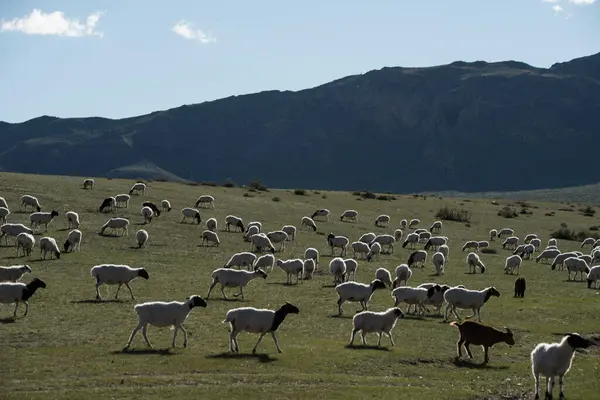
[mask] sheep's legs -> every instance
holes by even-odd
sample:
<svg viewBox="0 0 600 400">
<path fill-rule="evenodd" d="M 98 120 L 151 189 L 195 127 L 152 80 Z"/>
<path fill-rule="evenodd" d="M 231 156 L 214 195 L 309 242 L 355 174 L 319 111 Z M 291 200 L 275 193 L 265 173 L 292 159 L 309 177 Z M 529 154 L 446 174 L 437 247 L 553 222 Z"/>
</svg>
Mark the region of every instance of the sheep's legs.
<svg viewBox="0 0 600 400">
<path fill-rule="evenodd" d="M 380 332 L 377 334 L 379 335 L 378 340 L 377 347 L 380 347 L 381 346 L 381 342 L 383 334 L 384 333 Z"/>
<path fill-rule="evenodd" d="M 208 299 L 210 295 L 210 294 L 215 286 L 217 285 L 218 281 L 214 279 L 213 280 L 213 281 L 210 287 L 206 298 Z"/>
<path fill-rule="evenodd" d="M 134 338 L 138 331 L 142 328 L 142 324 L 137 324 L 139 325 L 135 328 L 134 329 L 131 334 L 127 344 L 124 349 L 125 350 L 127 350 L 130 346 Z"/>
<path fill-rule="evenodd" d="M 131 286 L 130 288 L 128 281 L 127 283 L 126 281 L 125 285 L 128 289 L 130 293 L 132 300 L 135 300 L 135 298 L 132 292 Z"/>
<path fill-rule="evenodd" d="M 461 335 L 461 337 L 457 343 L 457 358 L 463 357 L 462 356 L 462 352 L 461 348 L 464 342 L 464 340 Z"/>
<path fill-rule="evenodd" d="M 456 307 L 452 307 L 452 310 L 454 314 L 458 320 L 461 320 L 460 316 L 457 313 Z"/>
<path fill-rule="evenodd" d="M 273 332 L 272 330 L 271 335 L 273 339 L 275 344 L 278 351 L 278 353 L 282 353 L 282 351 L 279 345 L 279 343 L 274 330 Z"/>
<path fill-rule="evenodd" d="M 119 283 L 119 285 L 116 292 L 115 296 L 115 300 L 118 299 L 118 294 L 122 285 L 122 283 Z"/>
<path fill-rule="evenodd" d="M 559 399 L 564 399 L 563 386 L 563 375 L 559 375 L 559 387 L 560 391 L 559 395 Z"/>
<path fill-rule="evenodd" d="M 338 306 L 338 311 L 339 315 L 343 315 L 343 311 L 342 306 L 344 302 L 341 297 L 339 297 L 337 302 Z"/>
<path fill-rule="evenodd" d="M 239 349 L 237 341 L 237 336 L 240 332 L 233 328 L 230 334 L 229 342 L 229 351 L 232 352 L 239 352 Z"/>
<path fill-rule="evenodd" d="M 464 346 L 469 357 L 469 358 L 473 359 L 473 356 L 471 352 L 469 347 L 470 343 L 465 341 Z"/>
<path fill-rule="evenodd" d="M 221 284 L 220 290 L 222 294 L 225 299 L 229 299 L 228 298 L 225 293 L 224 290 L 224 286 Z"/>
<path fill-rule="evenodd" d="M 19 301 L 16 301 L 15 303 L 15 307 L 13 315 L 16 319 L 17 314 L 17 310 L 19 303 Z"/>
<path fill-rule="evenodd" d="M 147 324 L 144 324 L 142 328 L 142 333 L 144 338 L 146 342 L 150 348 L 154 348 L 153 347 L 149 340 L 147 336 Z"/>
<path fill-rule="evenodd" d="M 386 334 L 388 337 L 392 346 L 395 346 L 395 344 L 392 337 L 391 331 L 387 332 L 386 333 Z"/>
<path fill-rule="evenodd" d="M 488 355 L 489 348 L 486 346 L 482 346 L 484 349 L 484 364 L 488 363 L 489 361 L 489 353 Z"/>
<path fill-rule="evenodd" d="M 539 400 L 539 392 L 540 374 L 538 373 L 534 373 L 535 383 L 535 400 Z"/>
<path fill-rule="evenodd" d="M 360 330 L 359 329 L 355 329 L 357 328 L 353 329 L 351 336 L 351 340 L 350 341 L 349 346 L 353 346 L 353 341 L 354 343 L 356 333 Z"/>
<path fill-rule="evenodd" d="M 255 354 L 258 346 L 262 340 L 263 338 L 266 334 L 266 332 L 262 333 L 261 333 L 257 342 L 252 350 L 252 353 Z"/>
<path fill-rule="evenodd" d="M 98 278 L 97 277 L 96 288 L 96 299 L 98 300 L 102 300 L 102 299 L 99 293 L 99 286 L 101 285 Z"/>
</svg>

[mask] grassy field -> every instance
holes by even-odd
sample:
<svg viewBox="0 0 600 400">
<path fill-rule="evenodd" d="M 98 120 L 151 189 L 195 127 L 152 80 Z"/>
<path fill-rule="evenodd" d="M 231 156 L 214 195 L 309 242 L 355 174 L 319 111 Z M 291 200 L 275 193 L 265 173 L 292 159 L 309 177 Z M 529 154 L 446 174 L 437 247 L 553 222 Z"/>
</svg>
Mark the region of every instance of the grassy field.
<svg viewBox="0 0 600 400">
<path fill-rule="evenodd" d="M 342 399 L 395 398 L 405 395 L 415 399 L 509 399 L 532 398 L 533 384 L 528 356 L 536 343 L 558 341 L 563 333 L 575 331 L 584 334 L 598 333 L 599 293 L 583 283 L 566 282 L 566 272 L 550 271 L 548 265 L 525 261 L 520 273 L 528 279 L 528 291 L 524 300 L 512 297 L 514 276 L 503 275 L 503 263 L 509 253 L 495 241 L 491 246 L 498 253 L 481 255 L 488 269 L 484 274 L 468 275 L 462 245 L 466 239 L 486 240 L 490 228 L 512 227 L 520 238 L 534 232 L 544 241 L 563 223 L 580 230 L 599 222 L 576 212 L 560 211 L 564 204 L 530 203 L 532 214 L 506 220 L 496 214 L 506 201 L 444 199 L 400 196 L 391 201 L 360 198 L 347 192 L 311 192 L 301 196 L 288 189 L 249 193 L 246 189 L 149 182 L 146 196 L 132 196 L 129 208 L 104 215 L 96 211 L 103 197 L 127 192 L 133 181 L 97 179 L 94 190 L 82 190 L 83 178 L 26 175 L 1 173 L 0 195 L 6 198 L 12 211 L 8 221 L 28 223 L 28 213 L 18 213 L 19 197 L 25 193 L 37 196 L 45 210 L 57 209 L 61 215 L 51 223 L 48 234 L 63 243 L 68 232 L 64 211 L 78 211 L 84 236 L 81 253 L 64 254 L 60 260 L 41 261 L 39 250 L 30 258 L 15 258 L 15 247 L 0 247 L 1 265 L 29 263 L 34 272 L 22 279 L 26 281 L 38 276 L 48 284 L 31 298 L 29 316 L 11 321 L 13 305 L 0 305 L 0 377 L 3 399 L 58 399 L 143 398 L 147 399 L 212 398 Z M 437 210 L 446 205 L 471 211 L 471 223 L 444 221 L 443 234 L 450 238 L 450 254 L 445 276 L 435 277 L 429 260 L 425 269 L 415 269 L 410 285 L 433 281 L 479 289 L 494 285 L 502 295 L 491 299 L 482 310 L 482 321 L 499 327 L 506 325 L 516 333 L 516 346 L 498 345 L 491 350 L 491 363 L 484 367 L 482 349 L 473 347 L 475 360 L 455 362 L 457 330 L 433 316 L 400 319 L 394 331 L 396 346 L 382 348 L 346 348 L 351 331 L 351 318 L 358 305 L 346 302 L 344 317 L 337 317 L 336 297 L 328 271 L 329 253 L 325 237 L 330 231 L 356 240 L 363 232 L 393 232 L 402 218 L 421 218 L 422 227 L 428 228 Z M 265 232 L 278 229 L 285 224 L 300 226 L 301 217 L 323 206 L 333 211 L 329 222 L 320 222 L 318 233 L 299 231 L 296 241 L 288 245 L 281 258 L 301 257 L 306 248 L 313 245 L 322 253 L 320 268 L 314 280 L 286 287 L 284 273 L 276 268 L 266 280 L 253 281 L 245 288 L 246 300 L 223 301 L 218 290 L 214 291 L 206 309 L 194 309 L 185 324 L 190 336 L 187 349 L 181 348 L 183 338 L 179 335 L 176 349 L 169 349 L 173 331 L 150 327 L 148 335 L 156 350 L 149 351 L 139 333 L 128 353 L 121 352 L 138 320 L 132 306 L 140 302 L 155 300 L 182 300 L 195 293 L 205 298 L 213 270 L 223 265 L 234 252 L 250 250 L 239 233 L 221 232 L 226 214 L 262 221 Z M 277 332 L 284 354 L 278 354 L 270 337 L 263 339 L 256 357 L 249 354 L 258 336 L 244 333 L 239 338 L 241 355 L 227 355 L 228 327 L 221 322 L 229 309 L 242 306 L 277 308 L 286 300 L 300 307 L 300 314 L 289 316 Z M 119 301 L 95 302 L 94 280 L 88 270 L 98 263 L 121 263 L 148 269 L 150 279 L 133 281 L 134 301 L 124 287 Z M 567 398 L 590 399 L 597 397 L 597 379 L 600 373 L 599 352 L 594 349 L 578 354 L 564 384 Z M 159 203 L 164 198 L 169 198 L 174 208 L 144 227 L 151 234 L 148 248 L 135 248 L 135 231 L 143 226 L 139 204 L 148 199 Z M 397 244 L 393 255 L 382 255 L 380 262 L 359 262 L 357 281 L 370 282 L 379 266 L 393 271 L 411 252 Z M 180 208 L 192 206 L 201 193 L 216 197 L 216 209 L 202 210 L 202 225 L 181 224 Z M 98 236 L 99 227 L 111 216 L 130 217 L 130 235 L 122 237 Z M 220 247 L 200 247 L 200 235 L 209 216 L 219 220 Z M 374 311 L 394 306 L 389 291 L 377 291 L 369 306 Z M 359 223 L 340 223 L 338 215 L 350 208 L 360 211 Z M 382 212 L 393 217 L 389 228 L 375 228 L 373 221 Z M 578 242 L 558 241 L 562 251 L 579 248 Z M 109 300 L 115 294 L 116 286 L 103 286 L 102 295 Z M 367 337 L 375 345 L 376 335 Z"/>
</svg>

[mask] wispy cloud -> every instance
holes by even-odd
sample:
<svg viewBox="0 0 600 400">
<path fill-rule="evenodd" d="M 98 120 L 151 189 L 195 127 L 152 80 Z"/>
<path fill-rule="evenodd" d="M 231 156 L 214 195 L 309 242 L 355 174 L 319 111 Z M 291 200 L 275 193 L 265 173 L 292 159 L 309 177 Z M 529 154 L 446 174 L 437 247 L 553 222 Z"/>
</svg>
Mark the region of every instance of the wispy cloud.
<svg viewBox="0 0 600 400">
<path fill-rule="evenodd" d="M 595 3 L 597 1 L 595 0 L 568 0 L 568 2 L 573 4 L 580 5 L 590 5 Z"/>
<path fill-rule="evenodd" d="M 205 33 L 199 29 L 194 29 L 191 23 L 181 20 L 174 25 L 171 30 L 178 35 L 186 39 L 194 40 L 199 42 L 205 44 L 216 42 L 216 38 L 214 36 Z"/>
<path fill-rule="evenodd" d="M 559 5 L 557 4 L 552 7 L 552 8 L 555 12 L 557 14 L 564 11 L 564 9 Z"/>
<path fill-rule="evenodd" d="M 68 19 L 63 12 L 57 11 L 45 13 L 39 9 L 34 9 L 30 14 L 23 17 L 5 21 L 0 21 L 0 32 L 18 32 L 29 35 L 51 35 L 69 37 L 95 36 L 102 37 L 103 33 L 95 29 L 104 12 L 95 12 L 87 16 L 84 24 L 77 19 Z"/>
<path fill-rule="evenodd" d="M 557 3 L 560 1 L 558 0 L 542 0 L 542 2 L 551 3 Z"/>
</svg>

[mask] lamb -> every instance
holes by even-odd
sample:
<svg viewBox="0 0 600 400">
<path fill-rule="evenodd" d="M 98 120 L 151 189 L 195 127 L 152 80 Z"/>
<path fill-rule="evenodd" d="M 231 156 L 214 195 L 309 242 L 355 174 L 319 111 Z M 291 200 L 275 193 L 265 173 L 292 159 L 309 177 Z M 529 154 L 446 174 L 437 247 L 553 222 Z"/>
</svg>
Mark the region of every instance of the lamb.
<svg viewBox="0 0 600 400">
<path fill-rule="evenodd" d="M 268 251 L 273 254 L 275 253 L 275 249 L 272 243 L 268 237 L 263 233 L 258 233 L 260 234 L 255 234 L 249 237 L 250 241 L 252 245 L 252 249 L 258 251 Z"/>
<path fill-rule="evenodd" d="M 44 225 L 47 232 L 48 225 L 54 218 L 60 214 L 54 209 L 51 213 L 45 212 L 37 212 L 30 214 L 29 218 L 30 222 L 30 228 L 34 229 L 40 225 Z"/>
<path fill-rule="evenodd" d="M 469 251 L 473 250 L 478 251 L 478 241 L 467 241 L 463 246 L 461 251 L 469 250 Z"/>
<path fill-rule="evenodd" d="M 286 283 L 284 284 L 291 285 L 292 283 L 292 276 L 296 275 L 296 284 L 300 283 L 300 278 L 303 274 L 304 262 L 302 259 L 290 259 L 288 260 L 277 260 L 275 264 L 283 270 L 286 274 Z"/>
<path fill-rule="evenodd" d="M 144 206 L 141 210 L 141 214 L 144 218 L 144 223 L 146 224 L 151 222 L 154 214 L 151 208 L 147 206 Z"/>
<path fill-rule="evenodd" d="M 421 243 L 426 243 L 431 237 L 431 233 L 426 231 L 427 232 L 423 232 L 419 233 L 419 238 L 418 242 Z"/>
<path fill-rule="evenodd" d="M 535 238 L 530 241 L 530 244 L 534 246 L 536 252 L 539 252 L 541 247 L 541 241 L 539 238 Z"/>
<path fill-rule="evenodd" d="M 433 248 L 434 250 L 438 249 L 441 245 L 446 245 L 447 241 L 447 238 L 442 236 L 435 236 L 428 239 L 424 247 L 424 250 L 429 250 L 429 248 Z"/>
<path fill-rule="evenodd" d="M 393 285 L 390 272 L 385 268 L 378 268 L 375 273 L 375 279 L 378 279 L 390 287 Z"/>
<path fill-rule="evenodd" d="M 355 337 L 358 332 L 361 331 L 362 344 L 366 346 L 366 333 L 379 333 L 379 338 L 377 347 L 380 347 L 383 333 L 389 338 L 391 346 L 394 346 L 394 342 L 392 338 L 392 331 L 398 319 L 404 318 L 404 313 L 398 307 L 388 308 L 385 312 L 362 311 L 353 317 L 353 328 L 350 341 L 349 346 L 353 346 Z"/>
<path fill-rule="evenodd" d="M 443 284 L 442 285 L 434 283 L 425 283 L 418 286 L 419 288 L 423 288 L 427 289 L 427 299 L 423 305 L 427 311 L 426 305 L 430 304 L 436 307 L 437 314 L 441 316 L 441 307 L 444 302 L 444 293 L 451 288 L 450 286 Z M 456 287 L 465 287 L 460 285 Z M 410 312 L 410 305 L 409 310 Z"/>
<path fill-rule="evenodd" d="M 29 265 L 15 265 L 13 266 L 0 266 L 0 282 L 16 282 L 20 280 L 23 276 L 23 275 L 27 273 L 31 273 L 32 271 Z"/>
<path fill-rule="evenodd" d="M 514 230 L 510 228 L 504 228 L 500 230 L 497 235 L 498 239 L 500 239 L 504 236 L 510 236 L 514 235 Z"/>
<path fill-rule="evenodd" d="M 220 241 L 217 233 L 210 230 L 204 230 L 202 233 L 202 244 L 204 247 L 204 243 L 213 243 L 213 247 L 214 246 L 218 247 L 220 245 Z"/>
<path fill-rule="evenodd" d="M 397 307 L 403 302 L 409 305 L 409 310 L 411 305 L 415 305 L 415 313 L 418 311 L 419 314 L 423 314 L 425 309 L 424 304 L 427 299 L 428 289 L 420 287 L 415 288 L 408 286 L 399 286 L 392 291 L 392 298 L 395 298 L 395 306 Z"/>
<path fill-rule="evenodd" d="M 519 241 L 519 238 L 515 236 L 511 236 L 507 238 L 506 238 L 504 242 L 502 244 L 502 248 L 505 249 L 509 246 L 510 246 L 514 249 L 516 248 Z"/>
<path fill-rule="evenodd" d="M 262 223 L 258 221 L 253 221 L 249 223 L 248 224 L 246 228 L 246 232 L 250 232 L 249 231 L 252 226 L 254 226 L 258 229 L 257 233 L 260 233 L 262 230 Z"/>
<path fill-rule="evenodd" d="M 231 269 L 227 268 L 219 268 L 213 271 L 211 276 L 213 280 L 206 298 L 208 299 L 213 288 L 218 284 L 220 284 L 220 289 L 222 294 L 225 299 L 228 299 L 224 292 L 224 287 L 239 287 L 240 293 L 233 294 L 234 298 L 240 296 L 245 300 L 243 289 L 251 280 L 258 278 L 266 279 L 267 275 L 265 271 L 258 267 L 254 267 L 253 271 L 235 270 Z"/>
<path fill-rule="evenodd" d="M 128 208 L 129 202 L 131 198 L 132 197 L 128 194 L 119 194 L 115 196 L 114 197 L 114 207 L 117 208 Z"/>
<path fill-rule="evenodd" d="M 537 238 L 537 235 L 535 234 L 528 234 L 525 236 L 524 243 L 529 244 L 531 241 L 532 240 Z"/>
<path fill-rule="evenodd" d="M 239 228 L 241 233 L 245 231 L 243 221 L 241 218 L 232 215 L 228 215 L 225 220 L 226 222 L 226 230 L 230 232 L 230 226 L 234 226 L 236 229 Z"/>
<path fill-rule="evenodd" d="M 128 235 L 128 230 L 129 220 L 125 218 L 118 217 L 114 217 L 109 219 L 101 228 L 99 234 L 102 236 L 107 228 L 111 228 L 114 233 L 117 229 L 121 229 L 121 236 Z"/>
<path fill-rule="evenodd" d="M 307 248 L 305 251 L 304 255 L 304 259 L 313 259 L 315 262 L 315 269 L 319 268 L 318 267 L 319 261 L 319 253 L 317 249 L 313 248 Z"/>
<path fill-rule="evenodd" d="M 0 223 L 4 224 L 5 223 L 6 223 L 8 215 L 10 215 L 10 213 L 9 209 L 4 207 L 0 207 Z"/>
<path fill-rule="evenodd" d="M 301 228 L 305 227 L 309 229 L 311 229 L 316 232 L 317 230 L 316 224 L 312 218 L 305 216 L 301 218 Z"/>
<path fill-rule="evenodd" d="M 375 226 L 382 227 L 387 227 L 390 221 L 390 216 L 388 215 L 380 215 L 376 218 L 375 222 Z"/>
<path fill-rule="evenodd" d="M 381 251 L 382 247 L 381 246 L 378 242 L 373 242 L 370 247 L 370 250 L 366 258 L 367 261 L 370 261 L 376 258 L 378 261 Z"/>
<path fill-rule="evenodd" d="M 526 286 L 526 281 L 524 277 L 520 277 L 515 280 L 514 287 L 514 297 L 517 298 L 523 298 L 525 294 Z"/>
<path fill-rule="evenodd" d="M 239 253 L 235 253 L 224 266 L 223 268 L 230 268 L 236 266 L 239 268 L 243 267 L 247 267 L 248 271 L 255 262 L 257 258 L 255 254 L 248 252 L 241 252 Z"/>
<path fill-rule="evenodd" d="M 93 179 L 85 179 L 83 183 L 83 189 L 87 189 L 89 188 L 90 190 L 93 189 L 93 188 L 95 184 L 95 180 Z"/>
<path fill-rule="evenodd" d="M 357 241 L 352 243 L 353 254 L 353 258 L 357 258 L 357 253 L 363 257 L 366 258 L 368 253 L 370 252 L 370 248 L 369 245 L 361 241 Z"/>
<path fill-rule="evenodd" d="M 397 267 L 396 267 L 395 271 L 396 279 L 393 280 L 392 284 L 392 288 L 395 288 L 401 285 L 403 281 L 405 286 L 407 283 L 408 279 L 410 279 L 412 275 L 412 271 L 409 266 L 405 264 L 402 264 Z"/>
<path fill-rule="evenodd" d="M 28 255 L 26 256 L 31 256 L 31 252 L 35 245 L 35 237 L 31 234 L 24 232 L 21 233 L 16 236 L 16 244 L 17 258 L 19 255 L 19 249 L 23 247 L 23 256 Z"/>
<path fill-rule="evenodd" d="M 420 220 L 418 219 L 413 219 L 409 222 L 408 227 L 411 228 L 415 228 L 420 224 Z"/>
<path fill-rule="evenodd" d="M 317 209 L 311 216 L 311 218 L 314 219 L 317 217 L 325 217 L 327 221 L 329 221 L 329 217 L 330 211 L 327 209 Z"/>
<path fill-rule="evenodd" d="M 101 212 L 105 212 L 112 211 L 116 206 L 116 198 L 114 197 L 106 197 L 102 202 L 99 208 L 100 213 Z"/>
<path fill-rule="evenodd" d="M 286 232 L 282 231 L 274 231 L 272 232 L 268 232 L 266 235 L 273 244 L 281 243 L 280 244 L 280 249 L 278 250 L 283 251 L 285 248 L 285 242 L 288 238 L 288 236 Z"/>
<path fill-rule="evenodd" d="M 376 289 L 386 289 L 386 284 L 382 281 L 378 279 L 374 279 L 370 284 L 366 284 L 355 282 L 348 282 L 342 283 L 336 286 L 335 289 L 339 297 L 337 302 L 339 315 L 343 315 L 343 311 L 342 307 L 343 303 L 347 301 L 360 303 L 363 311 L 368 309 L 368 303 Z"/>
<path fill-rule="evenodd" d="M 522 260 L 521 256 L 517 255 L 513 255 L 506 258 L 504 270 L 506 275 L 507 274 L 513 274 L 515 270 L 517 271 L 517 275 L 519 274 L 522 261 Z"/>
<path fill-rule="evenodd" d="M 536 258 L 536 263 L 540 263 L 538 262 L 542 260 L 549 261 L 547 260 L 552 260 L 561 253 L 558 249 L 546 249 L 540 253 Z"/>
<path fill-rule="evenodd" d="M 434 221 L 429 230 L 430 232 L 435 233 L 440 233 L 442 229 L 442 221 Z"/>
<path fill-rule="evenodd" d="M 76 251 L 74 250 L 81 251 L 80 246 L 82 239 L 82 233 L 79 229 L 75 229 L 70 231 L 65 242 L 63 246 L 64 250 L 66 253 L 70 251 Z"/>
<path fill-rule="evenodd" d="M 406 219 L 402 219 L 400 223 L 401 230 L 402 229 L 406 229 L 408 226 L 408 221 Z"/>
<path fill-rule="evenodd" d="M 40 240 L 40 254 L 45 261 L 46 254 L 50 251 L 52 260 L 53 256 L 57 259 L 60 259 L 61 252 L 54 238 L 50 237 L 42 237 Z"/>
<path fill-rule="evenodd" d="M 398 242 L 402 239 L 403 235 L 403 233 L 402 229 L 396 229 L 394 232 L 394 237 L 397 242 Z"/>
<path fill-rule="evenodd" d="M 313 278 L 313 274 L 316 268 L 315 265 L 315 261 L 312 259 L 305 259 L 304 262 L 303 269 L 304 273 L 302 279 L 306 280 L 311 279 Z"/>
<path fill-rule="evenodd" d="M 344 259 L 344 262 L 346 266 L 346 279 L 344 280 L 349 281 L 351 277 L 352 279 L 354 281 L 358 266 L 358 262 L 356 260 L 352 259 Z"/>
<path fill-rule="evenodd" d="M 341 215 L 340 220 L 340 221 L 344 221 L 344 218 L 346 221 L 350 220 L 356 222 L 358 222 L 358 212 L 355 210 L 347 210 Z"/>
<path fill-rule="evenodd" d="M 344 282 L 345 278 L 346 270 L 346 265 L 344 261 L 341 257 L 336 257 L 331 260 L 329 264 L 329 268 L 331 273 L 334 277 L 334 283 L 336 284 Z"/>
<path fill-rule="evenodd" d="M 79 218 L 78 214 L 76 212 L 72 211 L 68 211 L 65 215 L 68 223 L 68 229 L 78 229 L 80 225 Z"/>
<path fill-rule="evenodd" d="M 427 256 L 427 252 L 423 250 L 419 250 L 412 252 L 409 256 L 407 263 L 408 266 L 412 268 L 414 266 L 418 263 L 420 263 L 421 267 L 422 268 L 423 268 L 426 262 Z"/>
<path fill-rule="evenodd" d="M 438 247 L 437 251 L 443 254 L 446 260 L 448 260 L 449 256 L 449 248 L 447 245 L 443 245 L 439 247 Z"/>
<path fill-rule="evenodd" d="M 336 236 L 332 233 L 329 233 L 327 237 L 327 242 L 331 248 L 332 252 L 331 253 L 332 256 L 334 253 L 334 248 L 339 248 L 341 249 L 340 256 L 342 256 L 346 255 L 347 245 L 349 244 L 349 240 L 347 237 L 343 236 Z"/>
<path fill-rule="evenodd" d="M 557 246 L 557 239 L 553 238 L 552 238 L 548 240 L 548 244 L 546 245 L 551 246 Z"/>
<path fill-rule="evenodd" d="M 34 209 L 38 212 L 42 211 L 41 210 L 41 206 L 37 198 L 33 196 L 29 195 L 23 195 L 21 198 L 20 210 L 24 209 L 26 212 L 28 207 L 32 207 Z"/>
<path fill-rule="evenodd" d="M 387 255 L 393 253 L 394 249 L 394 244 L 396 241 L 395 237 L 392 235 L 386 234 L 382 234 L 375 237 L 371 244 L 371 246 L 373 242 L 379 243 L 382 246 L 388 246 L 386 251 Z"/>
<path fill-rule="evenodd" d="M 169 200 L 165 199 L 163 200 L 162 200 L 161 204 L 163 211 L 170 212 L 172 208 L 170 203 Z"/>
<path fill-rule="evenodd" d="M 578 257 L 578 254 L 575 252 L 568 252 L 559 254 L 556 257 L 555 256 L 551 265 L 551 270 L 555 270 L 557 266 L 558 268 L 559 266 L 559 270 L 563 270 L 564 264 L 564 260 L 565 260 L 570 257 Z"/>
<path fill-rule="evenodd" d="M 436 271 L 436 275 L 444 275 L 445 258 L 442 252 L 437 252 L 432 256 L 432 261 Z"/>
<path fill-rule="evenodd" d="M 569 333 L 558 343 L 541 343 L 536 346 L 531 353 L 532 372 L 535 382 L 535 399 L 539 400 L 539 393 L 540 375 L 546 376 L 546 388 L 545 399 L 551 399 L 554 387 L 555 376 L 559 377 L 560 399 L 564 399 L 563 386 L 563 377 L 570 370 L 576 349 L 583 348 L 587 348 L 592 345 L 591 341 L 586 339 L 577 333 Z"/>
<path fill-rule="evenodd" d="M 161 212 L 160 208 L 154 203 L 152 202 L 147 201 L 142 203 L 142 207 L 149 207 L 152 211 L 153 215 L 156 215 L 156 217 L 159 217 Z"/>
<path fill-rule="evenodd" d="M 136 232 L 136 240 L 139 248 L 145 247 L 147 243 L 149 238 L 149 235 L 147 231 L 143 229 L 141 229 Z"/>
<path fill-rule="evenodd" d="M 489 287 L 482 290 L 471 290 L 464 288 L 454 287 L 444 292 L 444 299 L 447 303 L 445 311 L 445 316 L 444 320 L 448 321 L 448 313 L 451 309 L 457 319 L 461 319 L 455 310 L 458 308 L 472 310 L 472 315 L 468 316 L 467 319 L 472 317 L 477 314 L 479 322 L 481 322 L 480 313 L 481 307 L 489 300 L 491 296 L 499 297 L 500 294 L 495 287 Z"/>
<path fill-rule="evenodd" d="M 15 307 L 13 317 L 16 319 L 19 302 L 24 302 L 26 307 L 25 312 L 23 316 L 27 316 L 29 307 L 28 301 L 39 288 L 46 288 L 46 283 L 35 277 L 28 285 L 20 282 L 8 282 L 0 283 L 0 303 L 7 304 L 15 303 Z"/>
<path fill-rule="evenodd" d="M 272 254 L 265 254 L 257 258 L 253 265 L 254 268 L 261 268 L 264 270 L 270 269 L 272 271 L 274 267 L 275 261 L 275 256 Z"/>
<path fill-rule="evenodd" d="M 0 233 L 0 240 L 3 236 L 5 238 L 5 242 L 8 243 L 8 236 L 17 237 L 21 233 L 27 233 L 33 235 L 33 230 L 29 228 L 22 224 L 10 223 L 5 223 L 0 228 L 1 235 Z"/>
<path fill-rule="evenodd" d="M 563 264 L 567 270 L 568 274 L 568 281 L 572 280 L 571 279 L 571 272 L 574 272 L 573 279 L 574 281 L 578 273 L 579 273 L 582 281 L 584 273 L 589 273 L 590 269 L 588 264 L 585 260 L 575 257 L 570 257 L 565 259 Z"/>
<path fill-rule="evenodd" d="M 287 235 L 287 239 L 285 240 L 295 241 L 296 233 L 296 227 L 292 225 L 286 225 L 282 227 L 281 231 L 285 232 Z"/>
<path fill-rule="evenodd" d="M 498 235 L 498 231 L 495 229 L 491 229 L 489 232 L 490 241 L 494 241 L 495 239 Z"/>
<path fill-rule="evenodd" d="M 211 231 L 214 232 L 217 230 L 218 223 L 216 219 L 214 218 L 209 218 L 206 222 L 206 228 Z"/>
<path fill-rule="evenodd" d="M 195 207 L 199 207 L 214 208 L 214 202 L 215 200 L 213 196 L 207 195 L 201 195 L 198 199 L 195 204 Z"/>
<path fill-rule="evenodd" d="M 457 343 L 457 358 L 462 357 L 461 347 L 464 346 L 470 359 L 474 358 L 469 348 L 470 344 L 477 345 L 481 345 L 484 350 L 484 364 L 489 363 L 489 350 L 494 344 L 503 342 L 511 346 L 515 344 L 515 342 L 512 331 L 505 327 L 506 332 L 501 331 L 490 326 L 487 326 L 474 321 L 468 321 L 458 322 L 454 321 L 449 324 L 457 327 L 459 331 L 459 339 Z"/>
<path fill-rule="evenodd" d="M 239 352 L 239 348 L 237 337 L 242 331 L 260 334 L 259 338 L 252 351 L 254 355 L 258 346 L 266 334 L 270 332 L 278 352 L 282 353 L 278 340 L 275 333 L 288 314 L 299 314 L 299 308 L 287 302 L 276 311 L 267 309 L 260 309 L 249 307 L 236 308 L 228 311 L 225 319 L 221 322 L 225 323 L 229 322 L 231 331 L 229 341 L 229 352 Z"/>
<path fill-rule="evenodd" d="M 140 192 L 145 195 L 146 193 L 146 188 L 147 188 L 146 184 L 145 184 L 141 182 L 136 182 L 131 188 L 129 192 L 130 195 L 134 194 L 134 193 L 139 196 Z"/>
<path fill-rule="evenodd" d="M 5 198 L 0 196 L 0 207 L 4 208 L 9 209 L 8 205 L 5 199 Z"/>
<path fill-rule="evenodd" d="M 593 247 L 594 243 L 595 243 L 596 239 L 591 237 L 587 237 L 589 238 L 584 239 L 581 244 L 581 248 L 583 248 L 586 246 Z"/>
<path fill-rule="evenodd" d="M 186 207 L 181 210 L 182 216 L 183 216 L 181 222 L 182 223 L 186 222 L 188 218 L 192 218 L 192 225 L 195 220 L 199 226 L 201 219 L 200 212 L 197 210 L 192 208 Z"/>
<path fill-rule="evenodd" d="M 149 279 L 149 275 L 145 268 L 132 268 L 126 265 L 110 264 L 101 264 L 95 266 L 90 269 L 90 275 L 96 279 L 95 289 L 96 288 L 96 300 L 102 300 L 102 299 L 99 293 L 99 287 L 104 284 L 109 285 L 119 285 L 115 294 L 115 299 L 118 299 L 118 294 L 123 283 L 129 291 L 132 299 L 135 299 L 129 283 L 138 277 L 142 277 L 146 280 Z"/>
<path fill-rule="evenodd" d="M 476 268 L 479 267 L 482 274 L 483 273 L 484 273 L 486 269 L 485 265 L 483 263 L 479 257 L 476 253 L 470 252 L 472 253 L 469 253 L 466 259 L 467 263 L 469 267 L 469 273 L 474 273 L 476 272 Z"/>
<path fill-rule="evenodd" d="M 402 245 L 402 248 L 406 248 L 409 243 L 413 249 L 414 249 L 419 240 L 419 235 L 415 233 L 411 233 L 407 235 Z"/>
<path fill-rule="evenodd" d="M 524 244 L 522 251 L 520 252 L 520 256 L 524 259 L 531 259 L 531 258 L 535 251 L 535 247 L 531 244 L 526 244 L 525 246 Z"/>
<path fill-rule="evenodd" d="M 127 351 L 132 343 L 134 337 L 140 329 L 146 342 L 151 349 L 153 347 L 149 341 L 147 335 L 147 328 L 148 324 L 158 327 L 166 327 L 173 326 L 175 327 L 173 336 L 172 347 L 175 347 L 175 341 L 178 331 L 181 330 L 184 335 L 184 339 L 183 348 L 187 347 L 187 332 L 183 326 L 183 324 L 194 307 L 207 307 L 207 302 L 197 295 L 192 295 L 184 302 L 173 301 L 169 302 L 156 301 L 137 304 L 134 309 L 138 315 L 139 322 L 137 326 L 132 332 L 128 342 L 123 351 Z"/>
</svg>

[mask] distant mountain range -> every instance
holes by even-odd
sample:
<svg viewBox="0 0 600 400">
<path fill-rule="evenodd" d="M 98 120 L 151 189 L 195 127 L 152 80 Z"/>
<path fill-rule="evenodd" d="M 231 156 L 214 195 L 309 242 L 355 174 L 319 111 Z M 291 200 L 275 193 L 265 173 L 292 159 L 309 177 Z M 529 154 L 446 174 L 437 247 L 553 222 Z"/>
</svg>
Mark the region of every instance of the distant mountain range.
<svg viewBox="0 0 600 400">
<path fill-rule="evenodd" d="M 387 68 L 347 77 L 314 88 L 298 91 L 270 91 L 184 106 L 125 119 L 40 117 L 18 124 L 0 122 L 0 137 L 4 140 L 0 155 L 0 170 L 29 173 L 147 178 L 223 182 L 229 179 L 240 184 L 257 179 L 269 187 L 387 191 L 404 193 L 454 190 L 464 192 L 507 191 L 584 185 L 600 181 L 597 164 L 600 145 L 600 54 L 555 64 L 548 69 L 538 68 L 516 61 L 490 63 L 457 61 L 447 65 L 423 68 Z"/>
</svg>

